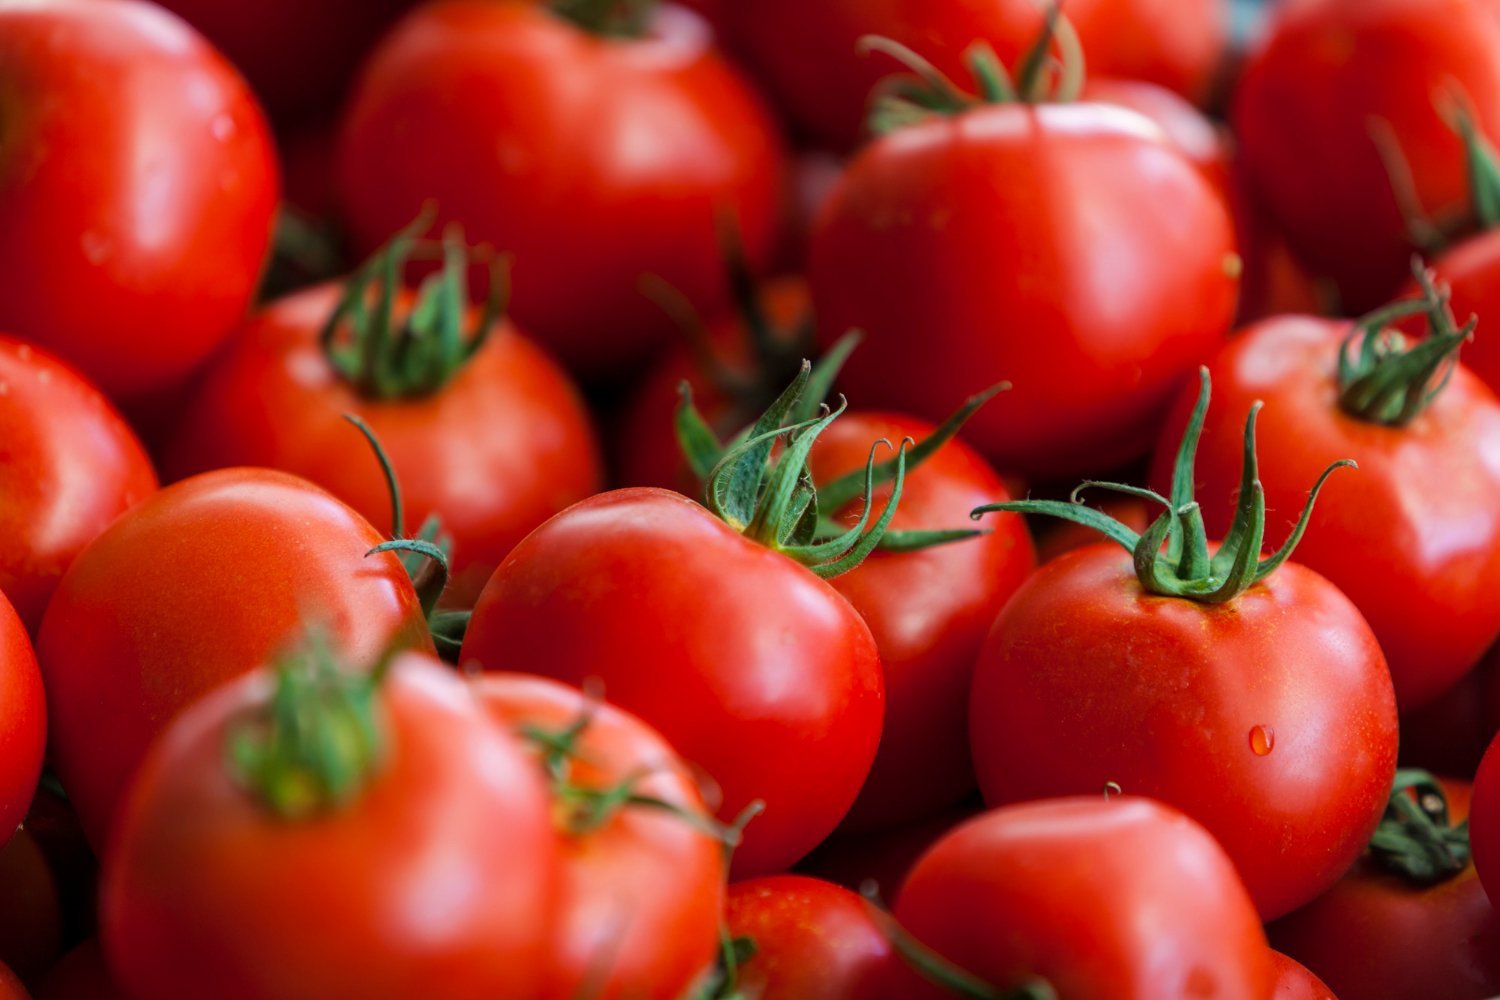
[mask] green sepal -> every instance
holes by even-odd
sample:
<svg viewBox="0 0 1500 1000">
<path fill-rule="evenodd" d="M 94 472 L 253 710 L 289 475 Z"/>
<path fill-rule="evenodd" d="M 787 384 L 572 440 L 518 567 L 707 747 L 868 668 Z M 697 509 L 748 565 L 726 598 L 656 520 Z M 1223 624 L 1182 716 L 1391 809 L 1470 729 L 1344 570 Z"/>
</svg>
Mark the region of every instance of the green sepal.
<svg viewBox="0 0 1500 1000">
<path fill-rule="evenodd" d="M 550 0 L 549 7 L 553 13 L 570 21 L 586 31 L 599 36 L 621 38 L 640 38 L 645 36 L 658 0 Z"/>
<path fill-rule="evenodd" d="M 1487 230 L 1500 226 L 1500 165 L 1495 148 L 1475 123 L 1467 98 L 1457 95 L 1450 103 L 1450 125 L 1459 136 L 1464 146 L 1466 170 L 1469 182 L 1469 191 L 1475 217 L 1482 229 Z"/>
<path fill-rule="evenodd" d="M 1468 868 L 1471 855 L 1467 820 L 1456 825 L 1451 823 L 1446 798 L 1440 785 L 1429 772 L 1412 769 L 1397 770 L 1391 794 L 1380 824 L 1368 845 L 1376 866 L 1418 886 L 1434 885 L 1452 878 Z"/>
<path fill-rule="evenodd" d="M 429 616 L 429 629 L 438 655 L 446 662 L 457 665 L 468 626 L 472 617 L 472 610 L 438 610 Z"/>
</svg>

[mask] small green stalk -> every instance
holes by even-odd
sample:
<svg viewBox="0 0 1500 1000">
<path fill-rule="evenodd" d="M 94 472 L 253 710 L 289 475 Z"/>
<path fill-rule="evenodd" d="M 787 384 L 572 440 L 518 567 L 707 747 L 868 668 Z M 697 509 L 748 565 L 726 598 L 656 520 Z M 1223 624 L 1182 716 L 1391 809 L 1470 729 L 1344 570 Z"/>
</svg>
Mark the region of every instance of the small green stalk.
<svg viewBox="0 0 1500 1000">
<path fill-rule="evenodd" d="M 645 36 L 658 0 L 551 0 L 549 5 L 552 12 L 572 22 L 588 32 L 605 37 L 638 38 Z"/>
<path fill-rule="evenodd" d="M 1430 773 L 1421 770 L 1403 769 L 1397 772 L 1386 810 L 1369 846 L 1372 858 L 1381 869 L 1398 875 L 1413 885 L 1426 886 L 1446 881 L 1466 869 L 1470 861 L 1470 846 L 1467 820 L 1456 825 L 1451 823 L 1446 798 L 1440 785 Z"/>
<path fill-rule="evenodd" d="M 1270 557 L 1260 558 L 1266 515 L 1255 445 L 1255 423 L 1261 404 L 1252 405 L 1245 424 L 1241 483 L 1235 515 L 1228 533 L 1216 553 L 1210 556 L 1204 521 L 1194 495 L 1194 467 L 1197 447 L 1208 408 L 1211 386 L 1207 368 L 1200 369 L 1200 394 L 1176 456 L 1170 499 L 1148 489 L 1114 483 L 1086 482 L 1075 490 L 1071 502 L 1032 500 L 1014 501 L 981 506 L 971 513 L 976 520 L 986 513 L 1005 511 L 1058 517 L 1096 530 L 1132 553 L 1137 577 L 1146 593 L 1212 604 L 1225 604 L 1275 571 L 1291 555 L 1305 531 L 1317 496 L 1328 477 L 1338 468 L 1358 466 L 1350 459 L 1331 464 L 1315 482 L 1298 522 L 1282 547 Z M 1165 508 L 1144 533 L 1137 533 L 1121 522 L 1081 503 L 1080 493 L 1087 488 L 1100 488 L 1141 498 Z"/>
</svg>

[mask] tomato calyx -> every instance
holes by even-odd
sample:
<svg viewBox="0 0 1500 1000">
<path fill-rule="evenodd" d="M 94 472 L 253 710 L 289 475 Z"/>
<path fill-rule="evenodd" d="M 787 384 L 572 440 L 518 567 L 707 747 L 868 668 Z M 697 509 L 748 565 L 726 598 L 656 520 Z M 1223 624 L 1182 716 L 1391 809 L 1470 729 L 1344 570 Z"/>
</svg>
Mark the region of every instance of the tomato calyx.
<svg viewBox="0 0 1500 1000">
<path fill-rule="evenodd" d="M 726 925 L 721 923 L 719 951 L 713 968 L 702 983 L 691 994 L 688 1000 L 748 1000 L 740 990 L 739 977 L 739 968 L 754 958 L 760 951 L 755 939 L 748 936 L 732 936 Z"/>
<path fill-rule="evenodd" d="M 1370 854 L 1377 866 L 1417 886 L 1430 886 L 1450 879 L 1466 869 L 1470 862 L 1470 845 L 1467 819 L 1455 825 L 1451 822 L 1446 797 L 1440 784 L 1429 772 L 1415 769 L 1397 770 L 1390 798 L 1381 821 L 1370 842 Z"/>
<path fill-rule="evenodd" d="M 1344 412 L 1363 421 L 1394 427 L 1406 427 L 1439 396 L 1448 383 L 1457 364 L 1459 351 L 1472 337 L 1478 321 L 1473 317 L 1459 329 L 1449 306 L 1449 292 L 1437 286 L 1434 274 L 1415 258 L 1412 267 L 1422 294 L 1416 298 L 1396 302 L 1357 321 L 1339 348 L 1338 364 L 1339 405 Z M 1412 346 L 1401 332 L 1386 327 L 1396 319 L 1425 313 L 1429 334 Z"/>
<path fill-rule="evenodd" d="M 355 271 L 345 284 L 344 292 L 320 333 L 320 347 L 331 368 L 362 397 L 379 400 L 411 399 L 435 393 L 459 373 L 489 337 L 503 311 L 508 291 L 504 261 L 465 244 L 453 229 L 445 233 L 441 244 L 442 268 L 421 282 L 412 308 L 398 318 L 396 305 L 405 265 L 424 244 L 418 237 L 430 227 L 435 212 L 430 206 Z M 490 256 L 491 270 L 488 297 L 469 333 L 462 328 L 469 309 L 467 273 L 471 263 L 480 256 Z"/>
<path fill-rule="evenodd" d="M 388 651 L 367 674 L 341 669 L 321 632 L 311 628 L 301 646 L 282 654 L 274 663 L 275 687 L 268 702 L 231 726 L 225 736 L 226 765 L 236 782 L 273 814 L 288 820 L 304 820 L 337 808 L 356 798 L 381 763 L 387 742 L 375 697 L 395 655 Z"/>
<path fill-rule="evenodd" d="M 594 35 L 619 38 L 640 38 L 646 35 L 652 14 L 657 6 L 657 0 L 551 0 L 549 10 Z"/>
<path fill-rule="evenodd" d="M 987 42 L 977 41 L 964 52 L 964 61 L 974 81 L 974 92 L 964 90 L 917 51 L 886 36 L 864 35 L 857 44 L 861 54 L 882 53 L 899 61 L 909 72 L 886 78 L 873 91 L 867 125 L 874 135 L 883 135 L 935 116 L 953 116 L 986 104 L 1070 102 L 1079 98 L 1085 78 L 1085 58 L 1077 33 L 1056 2 L 1047 5 L 1041 32 L 1025 52 L 1013 76 Z M 1051 56 L 1055 44 L 1058 56 Z"/>
<path fill-rule="evenodd" d="M 1259 481 L 1254 428 L 1262 403 L 1253 404 L 1246 418 L 1241 482 L 1236 510 L 1227 535 L 1211 556 L 1201 509 L 1194 497 L 1194 469 L 1196 453 L 1211 394 L 1211 377 L 1206 367 L 1200 369 L 1200 393 L 1180 445 L 1174 465 L 1170 499 L 1148 489 L 1125 484 L 1087 481 L 1075 489 L 1069 501 L 1021 500 L 980 506 L 971 513 L 975 520 L 992 511 L 1054 516 L 1098 531 L 1132 553 L 1137 577 L 1146 593 L 1223 605 L 1271 574 L 1290 557 L 1303 536 L 1318 495 L 1329 476 L 1340 467 L 1358 468 L 1354 460 L 1341 460 L 1326 467 L 1313 486 L 1299 519 L 1282 547 L 1269 557 L 1261 558 L 1266 514 L 1263 485 Z M 1166 509 L 1141 534 L 1113 517 L 1083 504 L 1080 494 L 1091 487 L 1138 497 Z"/>
</svg>

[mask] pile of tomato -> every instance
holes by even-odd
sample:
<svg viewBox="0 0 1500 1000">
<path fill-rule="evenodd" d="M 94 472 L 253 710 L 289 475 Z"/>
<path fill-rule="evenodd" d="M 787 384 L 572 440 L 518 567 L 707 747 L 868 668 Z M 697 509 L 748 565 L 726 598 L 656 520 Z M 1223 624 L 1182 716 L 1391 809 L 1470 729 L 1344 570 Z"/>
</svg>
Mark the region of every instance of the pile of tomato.
<svg viewBox="0 0 1500 1000">
<path fill-rule="evenodd" d="M 0 1000 L 911 1000 L 949 996 L 1013 1000 L 1477 1000 L 1500 994 L 1500 676 L 1500 317 L 1500 4 L 1483 0 L 515 0 L 0 0 Z"/>
</svg>

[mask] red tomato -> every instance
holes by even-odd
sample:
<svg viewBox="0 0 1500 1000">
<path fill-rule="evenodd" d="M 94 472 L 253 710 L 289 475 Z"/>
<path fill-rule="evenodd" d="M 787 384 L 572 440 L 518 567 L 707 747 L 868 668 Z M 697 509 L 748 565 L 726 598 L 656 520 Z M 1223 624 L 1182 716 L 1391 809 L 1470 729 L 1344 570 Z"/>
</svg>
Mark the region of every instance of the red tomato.
<svg viewBox="0 0 1500 1000">
<path fill-rule="evenodd" d="M 1471 344 L 1464 349 L 1463 360 L 1466 367 L 1486 383 L 1492 391 L 1500 395 L 1500 335 L 1496 335 L 1494 318 L 1500 318 L 1500 230 L 1494 230 L 1473 237 L 1456 245 L 1435 260 L 1432 267 L 1438 280 L 1451 289 L 1453 313 L 1461 319 L 1477 315 L 1483 324 Z"/>
<path fill-rule="evenodd" d="M 239 320 L 251 298 L 267 251 L 278 193 L 274 152 L 261 112 L 239 75 L 195 33 L 151 3 L 60 0 L 46 3 L 7 3 L 0 10 L 0 90 L 8 94 L 4 153 L 0 169 L 0 327 L 56 352 L 72 362 L 115 399 L 137 404 L 183 382 Z"/>
<path fill-rule="evenodd" d="M 1236 94 L 1233 121 L 1251 184 L 1294 250 L 1317 272 L 1337 282 L 1345 311 L 1360 312 L 1383 303 L 1402 282 L 1413 249 L 1407 224 L 1377 137 L 1405 159 L 1417 208 L 1441 222 L 1462 219 L 1470 205 L 1463 146 L 1437 108 L 1460 90 L 1472 104 L 1479 128 L 1487 134 L 1500 134 L 1500 18 L 1488 0 L 1305 0 L 1278 5 L 1264 42 L 1249 58 Z"/>
<path fill-rule="evenodd" d="M 685 758 L 703 768 L 722 789 L 719 817 L 731 819 L 757 798 L 765 801 L 765 813 L 751 823 L 734 860 L 736 873 L 747 875 L 780 871 L 818 845 L 848 811 L 874 759 L 885 701 L 879 656 L 869 629 L 850 604 L 811 571 L 742 535 L 689 499 L 662 489 L 636 488 L 601 494 L 577 504 L 545 523 L 513 549 L 479 597 L 459 661 L 492 670 L 527 670 L 576 684 L 598 677 L 611 702 L 635 713 L 662 733 Z"/>
<path fill-rule="evenodd" d="M 116 983 L 105 965 L 101 948 L 96 938 L 91 938 L 73 949 L 36 984 L 36 1000 L 131 1000 Z"/>
<path fill-rule="evenodd" d="M 334 644 L 355 658 L 369 658 L 393 642 L 430 648 L 418 600 L 395 554 L 364 555 L 385 539 L 357 513 L 305 480 L 270 470 L 232 469 L 196 476 L 156 493 L 123 515 L 79 556 L 58 587 L 37 639 L 52 726 L 49 758 L 76 808 L 91 843 L 102 848 L 119 797 L 150 742 L 176 712 L 219 684 L 261 664 L 308 621 L 325 626 Z"/>
<path fill-rule="evenodd" d="M 4 596 L 0 595 L 0 777 L 0 845 L 10 839 L 26 812 L 37 786 L 47 737 L 48 713 L 36 656 L 22 623 Z"/>
<path fill-rule="evenodd" d="M 796 875 L 783 875 L 743 881 L 731 886 L 725 912 L 726 932 L 733 938 L 748 938 L 755 946 L 754 956 L 738 966 L 736 996 L 749 1000 L 867 1000 L 877 990 L 891 956 L 891 945 L 871 915 L 870 904 L 848 890 L 820 880 Z"/>
<path fill-rule="evenodd" d="M 1022 517 L 1009 513 L 986 523 L 989 535 L 911 553 L 874 552 L 862 565 L 830 581 L 863 617 L 875 639 L 885 677 L 887 711 L 882 738 L 871 773 L 845 822 L 845 830 L 888 829 L 938 812 L 957 803 L 975 789 L 967 729 L 969 687 L 979 648 L 1001 607 L 1035 568 L 1037 557 Z M 907 476 L 900 504 L 891 525 L 892 531 L 970 528 L 970 510 L 1009 495 L 999 476 L 961 440 L 951 440 Z M 816 483 L 825 484 L 865 466 L 872 440 L 926 439 L 937 429 L 926 422 L 890 413 L 850 413 L 827 427 L 814 446 L 809 465 Z M 857 501 L 834 517 L 851 525 L 858 518 Z M 882 503 L 891 491 L 888 485 L 876 493 Z"/>
<path fill-rule="evenodd" d="M 1375 637 L 1350 601 L 1319 575 L 1292 562 L 1224 605 L 1147 595 L 1138 583 L 1129 553 L 1109 544 L 1079 549 L 1043 566 L 1002 610 L 981 654 L 974 679 L 970 724 L 975 763 L 987 803 L 998 804 L 1097 791 L 1113 781 L 1128 792 L 1168 801 L 1211 830 L 1233 860 L 1263 916 L 1275 917 L 1309 900 L 1332 884 L 1364 849 L 1386 803 L 1396 759 L 1396 714 L 1388 673 Z"/>
<path fill-rule="evenodd" d="M 1339 1000 L 1323 982 L 1303 965 L 1283 954 L 1272 950 L 1271 955 L 1275 978 L 1271 1000 Z"/>
<path fill-rule="evenodd" d="M 1475 868 L 1492 902 L 1500 897 L 1500 738 L 1492 743 L 1481 764 L 1473 786 L 1472 811 L 1470 815 L 1470 836 Z"/>
<path fill-rule="evenodd" d="M 1298 561 L 1326 576 L 1354 602 L 1379 638 L 1402 710 L 1420 707 L 1454 684 L 1478 662 L 1500 632 L 1500 451 L 1500 401 L 1461 365 L 1433 404 L 1403 428 L 1381 425 L 1347 414 L 1338 403 L 1337 360 L 1349 323 L 1303 317 L 1277 317 L 1252 326 L 1230 341 L 1210 363 L 1217 403 L 1208 414 L 1196 462 L 1198 497 L 1211 536 L 1226 532 L 1239 488 L 1243 430 L 1238 421 L 1256 399 L 1268 402 L 1258 426 L 1260 465 L 1269 517 L 1264 541 L 1269 549 L 1282 545 L 1306 499 L 1308 486 L 1332 460 L 1356 459 L 1360 471 L 1329 480 L 1296 553 Z M 1168 481 L 1176 446 L 1195 399 L 1184 392 L 1166 424 L 1153 466 L 1152 482 Z"/>
<path fill-rule="evenodd" d="M 1159 126 L 1172 144 L 1200 169 L 1228 203 L 1232 203 L 1231 164 L 1232 158 L 1232 141 L 1227 129 L 1217 124 L 1202 111 L 1176 93 L 1161 86 L 1140 80 L 1099 77 L 1091 77 L 1085 83 L 1082 94 L 1084 100 L 1123 107 L 1136 111 Z"/>
<path fill-rule="evenodd" d="M 725 4 L 723 17 L 731 46 L 743 51 L 792 119 L 815 139 L 838 148 L 850 148 L 861 135 L 871 90 L 892 71 L 884 57 L 864 57 L 856 50 L 859 38 L 873 33 L 916 47 L 946 73 L 955 77 L 967 72 L 962 55 L 976 39 L 989 43 L 1005 63 L 1015 63 L 1031 45 L 1042 23 L 1042 6 L 1025 0 L 827 0 L 814 4 L 791 0 L 760 0 L 753 4 Z M 1105 75 L 1143 79 L 1171 88 L 1202 104 L 1208 99 L 1225 47 L 1227 8 L 1216 0 L 1069 0 L 1064 9 L 1084 45 L 1090 70 Z"/>
<path fill-rule="evenodd" d="M 1095 104 L 990 105 L 910 126 L 870 144 L 854 159 L 819 220 L 812 242 L 810 276 L 821 336 L 857 327 L 868 335 L 846 368 L 843 385 L 862 406 L 888 407 L 937 421 L 965 395 L 1005 379 L 1015 385 L 971 420 L 965 436 L 996 465 L 1032 477 L 1060 476 L 1114 467 L 1143 452 L 1172 394 L 1194 364 L 1219 344 L 1233 317 L 1238 268 L 1231 222 L 1222 197 L 1149 121 L 1127 110 Z"/>
<path fill-rule="evenodd" d="M 120 513 L 157 488 L 156 476 L 144 449 L 124 420 L 94 387 L 63 362 L 24 342 L 0 336 L 0 439 L 6 443 L 0 455 L 0 581 L 0 587 L 30 630 L 35 631 L 58 580 L 77 554 Z"/>
<path fill-rule="evenodd" d="M 664 4 L 643 39 L 597 38 L 536 4 L 443 0 L 414 10 L 381 44 L 365 67 L 342 126 L 342 188 L 355 242 L 367 250 L 412 220 L 427 200 L 436 200 L 440 222 L 461 221 L 469 237 L 514 254 L 514 318 L 574 368 L 598 376 L 640 359 L 671 330 L 658 308 L 639 291 L 641 275 L 654 272 L 706 309 L 727 296 L 715 238 L 715 213 L 734 213 L 752 266 L 761 267 L 772 253 L 785 157 L 772 121 L 747 84 L 711 46 L 711 31 L 696 14 Z"/>
<path fill-rule="evenodd" d="M 494 331 L 458 375 L 432 394 L 387 401 L 363 396 L 327 361 L 318 339 L 342 292 L 332 283 L 270 303 L 241 329 L 231 349 L 216 360 L 181 419 L 165 465 L 173 476 L 233 465 L 267 466 L 298 474 L 329 490 L 377 525 L 390 522 L 390 498 L 379 466 L 341 414 L 352 413 L 366 420 L 390 457 L 402 487 L 410 531 L 435 513 L 453 542 L 452 583 L 447 598 L 454 607 L 469 607 L 503 556 L 532 529 L 559 510 L 597 491 L 602 472 L 588 412 L 570 380 L 544 352 L 507 324 Z M 410 311 L 412 295 L 398 299 L 398 316 Z"/>
<path fill-rule="evenodd" d="M 229 759 L 224 748 L 243 725 L 272 726 L 271 700 L 278 683 L 269 670 L 230 681 L 180 714 L 154 745 L 132 784 L 104 861 L 100 909 L 101 939 L 110 967 L 129 993 L 144 997 L 220 997 L 229 1000 L 320 998 L 534 998 L 543 995 L 558 862 L 547 797 L 540 774 L 517 741 L 492 723 L 457 676 L 431 657 L 410 653 L 397 659 L 372 697 L 379 767 L 364 763 L 349 798 L 300 818 L 273 811 Z M 323 720 L 348 718 L 342 706 L 324 708 Z M 322 707 L 314 701 L 300 707 L 313 714 Z"/>
<path fill-rule="evenodd" d="M 1068 1000 L 1141 1000 L 1170 997 L 1267 998 L 1273 977 L 1269 952 L 1254 906 L 1222 849 L 1204 829 L 1171 807 L 1135 797 L 1107 802 L 1101 797 L 1029 803 L 992 811 L 964 824 L 931 848 L 908 878 L 894 913 L 908 934 L 961 968 L 1002 990 L 1039 977 Z M 952 996 L 901 967 L 886 979 L 884 997 L 903 1000 Z"/>
<path fill-rule="evenodd" d="M 15 974 L 3 964 L 0 964 L 0 1000 L 31 1000 L 30 995 Z"/>
<path fill-rule="evenodd" d="M 1307 966 L 1342 1000 L 1479 1000 L 1500 994 L 1500 917 L 1489 903 L 1472 864 L 1456 877 L 1429 887 L 1416 887 L 1382 870 L 1365 857 L 1322 897 L 1267 927 L 1273 946 Z M 1461 821 L 1468 813 L 1469 787 L 1462 782 L 1442 781 L 1453 822 Z"/>
<path fill-rule="evenodd" d="M 632 715 L 606 704 L 592 704 L 581 692 L 546 679 L 518 674 L 487 674 L 471 680 L 471 691 L 490 716 L 524 737 L 529 733 L 564 734 L 583 723 L 562 766 L 567 768 L 561 787 L 554 789 L 554 814 L 562 818 L 558 839 L 563 881 L 554 894 L 560 914 L 547 997 L 569 1000 L 583 996 L 596 1000 L 684 997 L 714 960 L 727 868 L 723 843 L 704 827 L 710 818 L 690 769 L 658 734 Z M 580 791 L 602 793 L 625 786 L 658 805 L 622 805 L 598 818 L 569 797 Z"/>
</svg>

